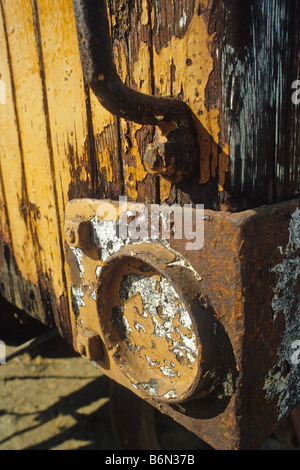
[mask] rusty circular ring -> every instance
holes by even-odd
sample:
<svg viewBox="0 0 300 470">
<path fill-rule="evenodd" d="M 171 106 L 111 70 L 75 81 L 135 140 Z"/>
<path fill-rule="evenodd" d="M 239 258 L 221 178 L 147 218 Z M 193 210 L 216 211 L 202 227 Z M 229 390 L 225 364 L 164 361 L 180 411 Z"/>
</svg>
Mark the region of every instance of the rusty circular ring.
<svg viewBox="0 0 300 470">
<path fill-rule="evenodd" d="M 177 403 L 189 400 L 199 394 L 204 377 L 216 359 L 214 344 L 214 314 L 207 298 L 203 295 L 201 283 L 192 270 L 183 265 L 176 260 L 176 255 L 161 244 L 150 244 L 144 243 L 124 247 L 108 259 L 98 278 L 97 297 L 97 303 L 103 337 L 110 355 L 119 366 L 121 371 L 131 382 L 136 392 L 160 402 Z M 122 324 L 123 317 L 120 313 L 120 293 L 122 280 L 134 270 L 145 274 L 145 267 L 150 276 L 160 276 L 170 284 L 177 295 L 179 300 L 177 305 L 181 306 L 180 301 L 188 313 L 191 325 L 189 336 L 183 339 L 187 341 L 194 337 L 194 342 L 197 352 L 193 366 L 187 359 L 192 357 L 189 353 L 183 358 L 184 362 L 183 367 L 178 366 L 177 378 L 175 372 L 171 378 L 158 373 L 152 365 L 156 362 L 160 362 L 156 356 L 152 362 L 145 353 L 143 357 L 136 344 L 132 345 Z M 148 382 L 143 381 L 149 374 L 153 375 Z M 153 336 L 147 342 L 157 342 Z M 173 385 L 169 392 L 165 390 Z M 181 333 L 177 327 L 177 335 Z M 155 385 L 158 391 L 154 393 Z M 165 361 L 172 355 L 173 350 Z"/>
</svg>

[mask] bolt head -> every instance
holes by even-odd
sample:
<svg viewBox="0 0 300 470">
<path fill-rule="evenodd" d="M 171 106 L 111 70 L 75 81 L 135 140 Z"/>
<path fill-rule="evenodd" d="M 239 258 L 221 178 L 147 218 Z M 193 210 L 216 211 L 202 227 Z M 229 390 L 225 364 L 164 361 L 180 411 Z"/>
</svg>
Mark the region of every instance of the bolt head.
<svg viewBox="0 0 300 470">
<path fill-rule="evenodd" d="M 91 226 L 90 221 L 82 218 L 74 218 L 66 220 L 65 229 L 65 237 L 68 244 L 73 247 L 82 249 L 91 247 Z"/>
<path fill-rule="evenodd" d="M 84 329 L 77 334 L 76 348 L 79 354 L 85 357 L 90 360 L 96 361 L 101 360 L 103 355 L 103 351 L 102 347 L 101 340 L 98 334 L 92 330 Z"/>
<path fill-rule="evenodd" d="M 74 244 L 76 240 L 76 234 L 74 230 L 72 229 L 67 229 L 66 232 L 66 238 L 67 240 L 70 244 Z"/>
</svg>

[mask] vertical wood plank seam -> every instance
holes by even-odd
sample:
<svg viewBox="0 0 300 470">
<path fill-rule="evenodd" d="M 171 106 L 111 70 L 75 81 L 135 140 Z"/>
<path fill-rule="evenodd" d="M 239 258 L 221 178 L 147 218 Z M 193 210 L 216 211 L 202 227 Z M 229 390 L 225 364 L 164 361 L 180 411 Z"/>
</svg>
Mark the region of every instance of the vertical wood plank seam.
<svg viewBox="0 0 300 470">
<path fill-rule="evenodd" d="M 116 117 L 117 135 L 117 146 L 118 158 L 120 174 L 121 190 L 122 193 L 121 196 L 125 196 L 125 181 L 124 162 L 122 156 L 122 145 L 121 126 L 120 119 L 122 118 Z"/>
<path fill-rule="evenodd" d="M 90 90 L 83 76 L 84 89 L 86 98 L 85 101 L 87 121 L 88 139 L 88 153 L 90 160 L 91 170 L 92 188 L 94 197 L 98 197 L 100 190 L 100 180 L 99 175 L 96 149 L 93 124 L 92 115 L 91 103 L 90 96 Z"/>
<path fill-rule="evenodd" d="M 150 72 L 151 90 L 153 95 L 155 95 L 156 94 L 155 89 L 155 85 L 154 62 L 154 51 L 153 30 L 152 17 L 151 13 L 152 7 L 152 1 L 148 0 L 147 6 L 148 8 L 148 17 L 150 32 L 150 43 L 148 48 L 149 50 L 150 68 Z M 155 188 L 156 194 L 155 196 L 156 200 L 156 204 L 160 204 L 161 200 L 160 181 L 160 177 L 156 175 L 155 184 Z"/>
</svg>

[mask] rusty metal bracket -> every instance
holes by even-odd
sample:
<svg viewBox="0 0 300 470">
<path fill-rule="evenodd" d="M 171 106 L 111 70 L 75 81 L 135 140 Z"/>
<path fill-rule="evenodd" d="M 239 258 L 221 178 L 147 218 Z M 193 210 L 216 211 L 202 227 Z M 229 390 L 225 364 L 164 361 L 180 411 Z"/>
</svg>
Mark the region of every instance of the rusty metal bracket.
<svg viewBox="0 0 300 470">
<path fill-rule="evenodd" d="M 135 393 L 194 433 L 216 449 L 257 449 L 273 431 L 281 418 L 289 414 L 300 400 L 299 380 L 300 367 L 300 200 L 296 200 L 237 213 L 216 212 L 209 210 L 203 211 L 204 245 L 200 250 L 186 250 L 186 240 L 171 235 L 169 239 L 144 239 L 122 238 L 116 230 L 125 215 L 131 228 L 135 220 L 141 222 L 144 207 L 151 227 L 151 206 L 135 205 L 131 203 L 125 210 L 120 202 L 88 199 L 70 201 L 66 209 L 66 255 L 71 271 L 72 285 L 71 292 L 73 311 L 72 321 L 75 350 L 86 350 L 85 356 L 111 378 Z"/>
<path fill-rule="evenodd" d="M 175 183 L 188 179 L 195 172 L 199 158 L 199 150 L 198 139 L 192 111 L 184 101 L 170 97 L 158 97 L 141 93 L 126 86 L 121 80 L 116 70 L 113 58 L 106 4 L 105 0 L 73 0 L 79 49 L 84 77 L 103 107 L 116 116 L 141 124 L 157 126 L 157 131 L 153 142 L 146 151 L 144 157 L 144 165 L 151 174 L 158 174 Z"/>
</svg>

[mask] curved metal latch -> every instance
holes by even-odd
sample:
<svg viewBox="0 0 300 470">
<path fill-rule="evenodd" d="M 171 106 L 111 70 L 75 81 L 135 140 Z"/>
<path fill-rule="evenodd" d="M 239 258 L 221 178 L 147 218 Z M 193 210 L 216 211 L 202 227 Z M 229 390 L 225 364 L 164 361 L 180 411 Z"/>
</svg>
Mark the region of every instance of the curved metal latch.
<svg viewBox="0 0 300 470">
<path fill-rule="evenodd" d="M 195 172 L 199 158 L 199 150 L 196 129 L 193 118 L 193 113 L 186 103 L 175 98 L 167 97 L 158 97 L 138 92 L 124 85 L 117 73 L 113 58 L 106 4 L 106 0 L 73 0 L 79 49 L 83 71 L 85 79 L 103 107 L 115 115 L 140 124 L 157 126 L 153 143 L 147 148 L 143 160 L 147 171 L 152 174 L 159 174 L 173 183 L 177 183 L 187 179 Z"/>
</svg>

